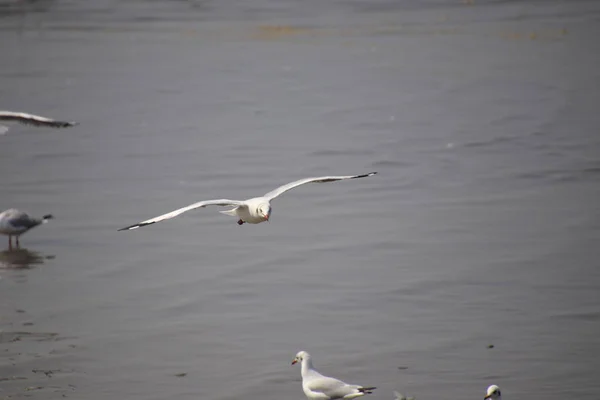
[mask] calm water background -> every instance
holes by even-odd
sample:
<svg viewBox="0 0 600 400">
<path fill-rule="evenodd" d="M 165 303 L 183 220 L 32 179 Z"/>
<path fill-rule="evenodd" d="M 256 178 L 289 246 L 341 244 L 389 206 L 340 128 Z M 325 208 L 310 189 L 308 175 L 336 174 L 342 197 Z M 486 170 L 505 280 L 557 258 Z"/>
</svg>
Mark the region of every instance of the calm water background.
<svg viewBox="0 0 600 400">
<path fill-rule="evenodd" d="M 82 125 L 66 131 L 14 126 L 0 141 L 0 209 L 16 207 L 38 214 L 54 213 L 56 220 L 23 236 L 23 252 L 0 252 L 0 379 L 0 397 L 103 399 L 303 399 L 299 369 L 288 366 L 297 350 L 310 350 L 320 371 L 356 383 L 379 386 L 372 398 L 390 400 L 394 389 L 425 399 L 481 398 L 489 383 L 501 384 L 506 399 L 597 399 L 600 391 L 600 262 L 600 159 L 599 66 L 600 4 L 594 1 L 340 1 L 19 1 L 0 2 L 0 107 L 79 121 Z M 136 231 L 116 232 L 118 228 L 203 199 L 259 196 L 279 185 L 305 176 L 370 172 L 381 173 L 369 179 L 303 187 L 276 200 L 271 223 L 240 227 L 214 209 L 201 209 L 174 220 Z"/>
</svg>

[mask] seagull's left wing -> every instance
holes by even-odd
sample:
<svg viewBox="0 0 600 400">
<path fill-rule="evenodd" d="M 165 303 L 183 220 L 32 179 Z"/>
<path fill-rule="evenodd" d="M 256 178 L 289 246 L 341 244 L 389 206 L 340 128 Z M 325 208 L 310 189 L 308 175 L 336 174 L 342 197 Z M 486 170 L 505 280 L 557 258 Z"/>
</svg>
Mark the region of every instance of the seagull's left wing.
<svg viewBox="0 0 600 400">
<path fill-rule="evenodd" d="M 19 112 L 5 111 L 0 111 L 0 120 L 15 121 L 25 124 L 40 126 L 46 126 L 56 128 L 60 128 L 71 127 L 77 125 L 77 122 L 72 122 L 55 120 L 41 116 Z"/>
<path fill-rule="evenodd" d="M 307 178 L 292 182 L 285 185 L 281 186 L 274 190 L 264 195 L 264 197 L 271 200 L 288 191 L 296 187 L 309 183 L 321 183 L 332 182 L 342 180 L 362 178 L 371 176 L 377 174 L 377 172 L 373 172 L 365 174 L 360 175 L 344 176 L 328 176 Z"/>
<path fill-rule="evenodd" d="M 211 200 L 198 202 L 193 204 L 173 211 L 153 218 L 148 220 L 143 221 L 117 230 L 120 231 L 131 230 L 156 223 L 165 220 L 173 218 L 185 212 L 198 208 L 203 208 L 207 206 L 213 205 L 222 206 L 230 206 L 243 207 L 246 205 L 243 201 L 224 199 L 220 199 L 218 200 Z"/>
</svg>

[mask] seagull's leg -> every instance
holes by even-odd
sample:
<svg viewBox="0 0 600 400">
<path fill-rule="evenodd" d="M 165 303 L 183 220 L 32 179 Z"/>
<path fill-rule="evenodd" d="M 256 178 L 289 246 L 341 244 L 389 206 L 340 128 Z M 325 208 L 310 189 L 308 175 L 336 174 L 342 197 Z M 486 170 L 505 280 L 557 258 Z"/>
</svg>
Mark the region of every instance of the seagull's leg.
<svg viewBox="0 0 600 400">
<path fill-rule="evenodd" d="M 16 236 L 16 247 L 19 248 L 20 248 L 19 236 Z"/>
<path fill-rule="evenodd" d="M 13 249 L 12 248 L 12 236 L 10 235 L 8 235 L 9 243 L 9 250 Z"/>
<path fill-rule="evenodd" d="M 237 221 L 238 225 L 242 226 L 240 225 L 243 225 L 245 222 L 241 219 L 240 219 Z"/>
</svg>

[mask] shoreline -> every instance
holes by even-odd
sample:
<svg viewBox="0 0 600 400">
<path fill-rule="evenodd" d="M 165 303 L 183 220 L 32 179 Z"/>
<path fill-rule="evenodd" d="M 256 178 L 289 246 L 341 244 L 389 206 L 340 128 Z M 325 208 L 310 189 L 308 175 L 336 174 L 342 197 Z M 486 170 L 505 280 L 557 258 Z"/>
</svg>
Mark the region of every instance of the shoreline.
<svg viewBox="0 0 600 400">
<path fill-rule="evenodd" d="M 72 343 L 74 338 L 63 337 L 58 332 L 46 332 L 35 328 L 35 322 L 28 318 L 27 311 L 20 309 L 3 309 L 0 323 L 0 400 L 24 398 L 56 399 L 67 398 L 76 392 L 77 386 L 74 379 L 74 370 L 68 367 L 68 360 L 78 346 Z"/>
</svg>

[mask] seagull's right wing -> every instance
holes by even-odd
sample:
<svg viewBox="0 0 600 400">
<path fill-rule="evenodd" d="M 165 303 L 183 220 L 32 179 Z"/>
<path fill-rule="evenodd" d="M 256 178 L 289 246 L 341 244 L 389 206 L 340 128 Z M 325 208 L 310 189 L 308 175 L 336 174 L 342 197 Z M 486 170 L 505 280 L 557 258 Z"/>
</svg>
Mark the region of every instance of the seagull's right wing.
<svg viewBox="0 0 600 400">
<path fill-rule="evenodd" d="M 126 227 L 120 229 L 117 231 L 131 230 L 165 220 L 173 218 L 187 211 L 192 210 L 198 208 L 202 208 L 210 205 L 225 206 L 245 206 L 245 203 L 241 201 L 224 199 L 217 200 L 211 200 L 198 202 L 193 204 L 176 210 L 136 224 Z"/>
<path fill-rule="evenodd" d="M 358 175 L 340 176 L 327 176 L 307 178 L 298 180 L 281 186 L 275 189 L 264 195 L 265 198 L 272 200 L 282 194 L 296 187 L 309 183 L 321 183 L 332 182 L 342 180 L 362 178 L 372 176 L 378 173 L 376 172 L 372 172 L 365 174 Z"/>
<path fill-rule="evenodd" d="M 46 126 L 56 128 L 60 128 L 71 127 L 77 125 L 77 122 L 59 121 L 44 117 L 26 113 L 19 112 L 5 111 L 0 111 L 0 120 L 15 121 L 25 124 L 29 124 L 39 126 Z"/>
</svg>

